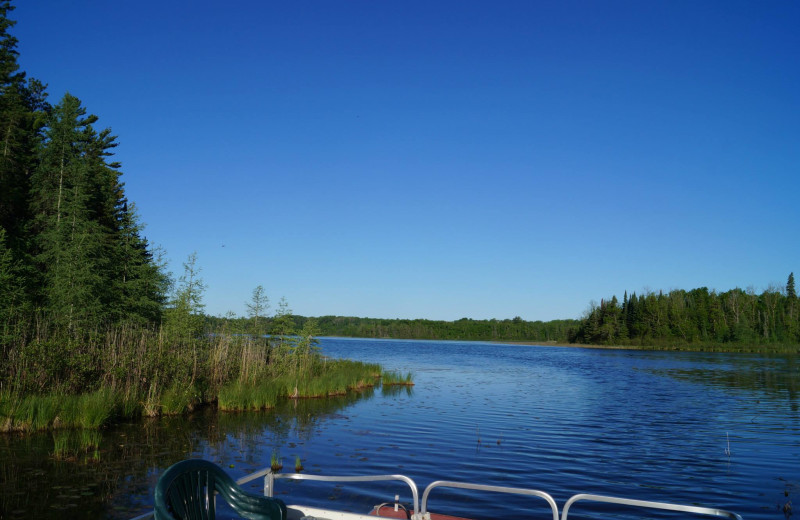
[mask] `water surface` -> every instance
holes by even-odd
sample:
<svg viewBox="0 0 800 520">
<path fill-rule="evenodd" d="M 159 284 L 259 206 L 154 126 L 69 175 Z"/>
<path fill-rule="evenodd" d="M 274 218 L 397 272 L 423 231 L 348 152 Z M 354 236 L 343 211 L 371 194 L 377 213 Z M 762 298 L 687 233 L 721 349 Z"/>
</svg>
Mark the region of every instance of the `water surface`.
<svg viewBox="0 0 800 520">
<path fill-rule="evenodd" d="M 553 495 L 560 507 L 572 494 L 584 492 L 712 506 L 736 511 L 747 518 L 785 518 L 781 508 L 791 499 L 800 504 L 800 418 L 797 383 L 800 373 L 796 357 L 737 354 L 632 351 L 447 342 L 343 339 L 325 338 L 321 342 L 326 355 L 383 363 L 384 368 L 415 372 L 416 387 L 376 390 L 335 399 L 288 402 L 271 412 L 228 414 L 205 413 L 120 426 L 104 431 L 100 451 L 65 462 L 52 459 L 54 434 L 0 437 L 0 518 L 91 517 L 128 518 L 151 507 L 153 486 L 162 470 L 183 457 L 203 457 L 220 463 L 236 478 L 269 464 L 271 453 L 277 449 L 289 471 L 298 455 L 308 471 L 340 475 L 400 473 L 413 477 L 422 488 L 433 480 L 445 479 L 541 489 Z M 285 500 L 363 512 L 399 493 L 410 500 L 402 487 L 374 485 L 362 492 L 354 486 L 281 481 L 277 488 Z M 533 498 L 515 498 L 501 504 L 495 496 L 470 496 L 438 489 L 432 496 L 431 507 L 488 519 L 510 514 L 547 518 L 547 510 Z"/>
</svg>

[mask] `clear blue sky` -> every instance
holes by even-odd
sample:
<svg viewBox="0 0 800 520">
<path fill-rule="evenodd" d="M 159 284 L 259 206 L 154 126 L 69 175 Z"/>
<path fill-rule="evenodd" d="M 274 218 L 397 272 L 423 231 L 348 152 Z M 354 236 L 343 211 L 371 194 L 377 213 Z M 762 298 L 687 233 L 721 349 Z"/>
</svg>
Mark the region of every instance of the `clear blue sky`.
<svg viewBox="0 0 800 520">
<path fill-rule="evenodd" d="M 197 1 L 19 0 L 14 12 L 22 69 L 47 83 L 53 104 L 68 90 L 117 135 L 127 196 L 137 204 L 149 241 L 166 249 L 172 273 L 195 250 L 206 284 L 206 312 L 243 314 L 254 286 L 263 285 L 274 304 L 284 295 L 296 314 L 443 319 L 523 318 L 544 320 L 579 317 L 591 301 L 628 291 L 749 287 L 760 291 L 800 271 L 800 3 L 793 1 L 314 1 Z"/>
</svg>

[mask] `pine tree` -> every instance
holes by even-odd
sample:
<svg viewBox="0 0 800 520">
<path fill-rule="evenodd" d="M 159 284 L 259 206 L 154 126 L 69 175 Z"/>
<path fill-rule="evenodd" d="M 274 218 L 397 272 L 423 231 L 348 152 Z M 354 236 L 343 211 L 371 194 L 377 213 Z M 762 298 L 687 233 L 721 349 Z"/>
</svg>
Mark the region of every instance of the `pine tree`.
<svg viewBox="0 0 800 520">
<path fill-rule="evenodd" d="M 269 299 L 264 290 L 263 286 L 259 285 L 253 290 L 251 301 L 245 304 L 248 312 L 248 316 L 252 319 L 252 334 L 258 337 L 264 334 L 263 325 L 264 318 L 269 307 Z"/>
<path fill-rule="evenodd" d="M 41 297 L 47 310 L 55 321 L 73 330 L 99 321 L 107 312 L 102 297 L 109 286 L 103 275 L 109 260 L 105 247 L 104 229 L 96 218 L 95 197 L 92 175 L 92 166 L 87 154 L 92 136 L 91 124 L 97 120 L 96 116 L 83 117 L 87 114 L 79 99 L 66 93 L 61 102 L 54 107 L 48 119 L 44 145 L 41 150 L 40 162 L 32 178 L 33 208 L 35 213 L 34 228 L 37 233 L 37 261 L 44 276 Z"/>
<path fill-rule="evenodd" d="M 194 251 L 183 264 L 184 273 L 179 280 L 179 284 L 174 293 L 167 309 L 165 327 L 174 340 L 190 343 L 202 332 L 203 323 L 202 319 L 204 307 L 203 296 L 206 286 L 200 275 L 200 268 L 197 264 L 197 255 Z"/>
<path fill-rule="evenodd" d="M 797 300 L 797 295 L 795 289 L 795 284 L 793 272 L 791 272 L 788 278 L 786 286 L 786 294 L 789 299 L 793 300 Z"/>
<path fill-rule="evenodd" d="M 17 60 L 17 40 L 8 33 L 15 23 L 7 18 L 13 8 L 8 0 L 1 0 L 0 5 L 0 230 L 4 230 L 4 242 L 2 254 L 7 261 L 5 275 L 10 277 L 12 268 L 15 300 L 0 299 L 0 314 L 4 313 L 13 306 L 18 310 L 30 302 L 29 288 L 34 284 L 28 283 L 32 272 L 31 261 L 28 252 L 30 247 L 27 229 L 30 218 L 29 207 L 30 175 L 35 165 L 35 151 L 41 136 L 44 115 L 49 108 L 46 102 L 45 86 L 36 80 L 26 81 L 24 72 L 19 71 Z"/>
<path fill-rule="evenodd" d="M 23 286 L 18 267 L 11 250 L 6 246 L 6 231 L 0 227 L 0 330 L 4 324 L 6 324 L 16 306 L 20 305 L 24 299 Z"/>
<path fill-rule="evenodd" d="M 168 278 L 164 273 L 163 263 L 154 257 L 148 246 L 147 240 L 141 236 L 142 227 L 138 220 L 134 204 L 129 204 L 123 197 L 123 203 L 117 210 L 117 221 L 112 254 L 112 267 L 113 299 L 110 303 L 113 321 L 130 321 L 142 323 L 155 323 L 160 320 L 169 284 Z"/>
</svg>

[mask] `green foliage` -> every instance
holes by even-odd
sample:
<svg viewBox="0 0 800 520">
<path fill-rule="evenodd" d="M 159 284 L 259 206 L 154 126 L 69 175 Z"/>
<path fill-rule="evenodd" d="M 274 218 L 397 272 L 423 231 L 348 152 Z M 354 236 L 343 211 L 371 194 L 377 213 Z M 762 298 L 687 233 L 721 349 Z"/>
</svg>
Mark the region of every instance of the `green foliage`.
<svg viewBox="0 0 800 520">
<path fill-rule="evenodd" d="M 414 385 L 413 378 L 413 374 L 410 372 L 403 374 L 399 372 L 383 372 L 381 377 L 381 381 L 382 385 L 386 386 L 399 385 L 407 385 L 409 386 Z"/>
<path fill-rule="evenodd" d="M 261 336 L 266 333 L 265 322 L 266 314 L 269 308 L 269 300 L 262 285 L 258 285 L 253 291 L 251 301 L 246 303 L 246 307 L 251 321 L 250 335 Z"/>
<path fill-rule="evenodd" d="M 181 383 L 175 383 L 170 386 L 162 393 L 160 403 L 160 412 L 164 415 L 177 415 L 182 414 L 192 409 L 198 402 L 195 388 L 191 385 L 180 382 Z"/>
<path fill-rule="evenodd" d="M 284 388 L 273 380 L 268 380 L 258 383 L 243 383 L 238 381 L 230 383 L 219 389 L 218 396 L 218 405 L 221 410 L 228 411 L 235 411 L 258 410 L 272 408 L 276 405 L 279 398 L 284 392 Z"/>
<path fill-rule="evenodd" d="M 643 345 L 673 347 L 688 346 L 711 348 L 715 346 L 771 346 L 777 348 L 796 344 L 800 341 L 796 295 L 793 299 L 793 275 L 790 275 L 785 294 L 773 286 L 759 294 L 751 290 L 734 289 L 720 293 L 702 287 L 688 291 L 678 290 L 640 295 L 633 294 L 620 305 L 614 296 L 610 301 L 603 300 L 599 306 L 592 304 L 570 340 L 577 343 L 619 345 Z"/>
<path fill-rule="evenodd" d="M 165 316 L 165 327 L 171 341 L 185 343 L 192 343 L 203 331 L 203 313 L 204 305 L 202 301 L 205 288 L 205 284 L 200 276 L 200 269 L 197 263 L 197 254 L 193 252 L 183 264 L 184 274 L 180 277 L 178 285 L 173 295 Z"/>
<path fill-rule="evenodd" d="M 465 318 L 453 322 L 419 319 L 384 319 L 332 316 L 315 318 L 319 336 L 378 338 L 482 341 L 557 342 L 567 342 L 580 324 L 579 320 L 525 321 L 518 317 L 504 320 L 476 320 Z M 302 329 L 306 321 L 312 319 L 293 315 L 294 327 Z"/>
<path fill-rule="evenodd" d="M 92 331 L 105 328 L 107 324 L 131 321 L 144 325 L 160 322 L 167 280 L 162 265 L 153 256 L 146 241 L 140 236 L 141 228 L 134 207 L 126 199 L 118 163 L 110 159 L 117 142 L 110 130 L 94 128 L 99 118 L 88 113 L 78 98 L 68 93 L 53 107 L 46 100 L 45 85 L 34 79 L 28 79 L 18 66 L 17 41 L 9 32 L 15 23 L 7 17 L 13 9 L 8 0 L 0 2 L 0 332 L 0 373 L 15 342 L 41 341 L 43 336 L 53 337 L 63 334 L 78 342 L 91 342 Z M 78 353 L 91 350 L 90 346 L 78 346 Z"/>
<path fill-rule="evenodd" d="M 119 396 L 109 388 L 81 395 L 69 395 L 57 392 L 43 395 L 24 395 L 8 392 L 0 393 L 0 431 L 35 431 L 53 429 L 74 428 L 97 429 L 109 423 L 113 418 L 118 408 Z"/>
</svg>

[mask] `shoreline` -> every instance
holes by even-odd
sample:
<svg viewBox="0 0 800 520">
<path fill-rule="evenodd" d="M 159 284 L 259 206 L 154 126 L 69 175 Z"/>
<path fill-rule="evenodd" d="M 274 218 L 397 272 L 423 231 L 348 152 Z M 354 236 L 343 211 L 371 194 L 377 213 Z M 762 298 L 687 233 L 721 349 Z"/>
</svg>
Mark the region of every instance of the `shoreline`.
<svg viewBox="0 0 800 520">
<path fill-rule="evenodd" d="M 618 345 L 599 345 L 576 343 L 567 343 L 552 341 L 537 342 L 532 340 L 512 341 L 505 341 L 499 340 L 497 341 L 490 341 L 489 343 L 508 345 L 531 346 L 557 347 L 566 348 L 587 348 L 596 349 L 619 350 L 661 350 L 656 347 L 624 346 Z"/>
<path fill-rule="evenodd" d="M 755 345 L 751 346 L 741 346 L 730 348 L 720 345 L 713 346 L 705 345 L 682 345 L 660 346 L 649 345 L 645 346 L 633 345 L 604 345 L 573 343 L 566 343 L 553 341 L 539 342 L 522 340 L 524 341 L 490 341 L 489 343 L 508 345 L 553 347 L 570 348 L 579 348 L 613 350 L 667 351 L 700 352 L 731 353 L 782 354 L 800 354 L 800 346 L 783 346 L 779 348 Z"/>
</svg>

